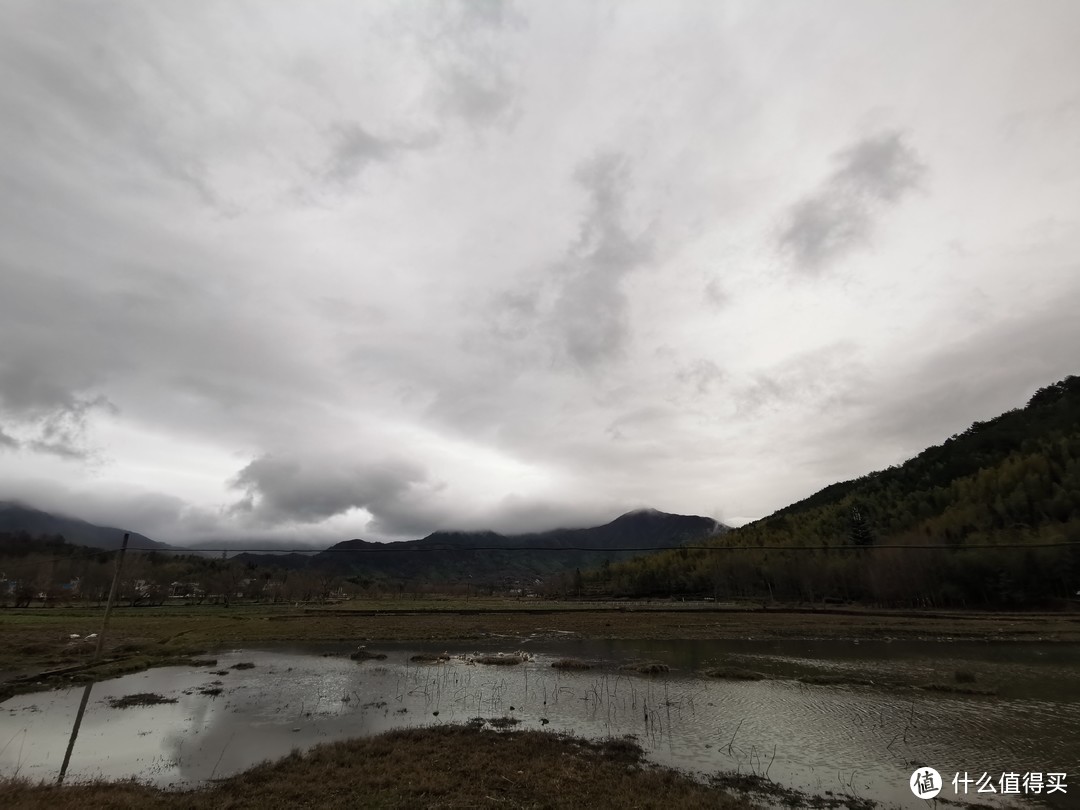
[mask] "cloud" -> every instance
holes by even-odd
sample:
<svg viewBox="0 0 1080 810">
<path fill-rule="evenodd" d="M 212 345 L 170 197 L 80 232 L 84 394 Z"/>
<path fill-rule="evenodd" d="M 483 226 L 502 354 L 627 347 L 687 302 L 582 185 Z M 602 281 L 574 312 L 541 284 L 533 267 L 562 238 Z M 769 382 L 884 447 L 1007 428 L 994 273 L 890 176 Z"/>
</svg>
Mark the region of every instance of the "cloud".
<svg viewBox="0 0 1080 810">
<path fill-rule="evenodd" d="M 0 412 L 18 429 L 19 439 L 0 431 L 0 446 L 12 449 L 22 446 L 33 451 L 50 455 L 68 461 L 86 461 L 96 454 L 90 443 L 90 420 L 95 412 L 118 415 L 118 408 L 103 395 L 89 396 L 69 389 L 50 377 L 47 369 L 12 363 L 0 365 Z"/>
<path fill-rule="evenodd" d="M 19 448 L 21 444 L 18 440 L 13 437 L 0 428 L 0 450 L 14 450 Z"/>
<path fill-rule="evenodd" d="M 456 68 L 445 71 L 442 78 L 440 109 L 475 124 L 482 125 L 494 123 L 511 108 L 513 101 L 513 88 L 504 72 L 474 72 Z"/>
<path fill-rule="evenodd" d="M 687 366 L 679 369 L 676 373 L 676 378 L 679 382 L 692 387 L 698 394 L 703 396 L 709 394 L 714 388 L 725 379 L 725 373 L 713 360 L 702 358 L 696 360 Z"/>
<path fill-rule="evenodd" d="M 628 511 L 635 505 L 625 501 L 611 500 L 601 497 L 587 502 L 577 503 L 568 502 L 565 498 L 548 499 L 509 494 L 492 507 L 471 516 L 460 518 L 446 528 L 470 530 L 488 529 L 505 534 L 522 534 L 546 531 L 558 528 L 584 528 L 601 525 Z"/>
<path fill-rule="evenodd" d="M 26 34 L 2 37 L 2 47 L 8 58 L 18 65 L 20 92 L 6 101 L 5 109 L 30 137 L 37 136 L 39 150 L 51 154 L 57 165 L 70 169 L 87 155 L 106 162 L 122 158 L 134 174 L 157 177 L 213 207 L 222 205 L 210 179 L 207 167 L 195 144 L 183 139 L 182 128 L 169 123 L 179 107 L 186 109 L 189 99 L 177 96 L 175 84 L 163 89 L 162 94 L 141 94 L 140 81 L 129 73 L 132 58 L 139 62 L 146 76 L 166 74 L 168 67 L 151 45 L 159 32 L 149 18 L 130 14 L 120 7 L 92 9 L 83 7 L 68 9 L 49 3 L 25 5 L 15 13 L 23 17 L 15 28 Z"/>
<path fill-rule="evenodd" d="M 856 346 L 847 340 L 796 354 L 772 367 L 753 373 L 751 382 L 735 389 L 733 396 L 737 414 L 744 419 L 757 419 L 780 410 L 804 407 L 809 403 L 823 410 L 831 410 L 845 403 L 856 389 L 858 381 L 866 371 Z"/>
<path fill-rule="evenodd" d="M 429 148 L 437 142 L 437 138 L 431 135 L 410 139 L 395 139 L 376 137 L 357 123 L 338 123 L 332 129 L 331 153 L 323 172 L 324 178 L 342 185 L 352 180 L 370 164 L 390 161 L 404 152 Z"/>
<path fill-rule="evenodd" d="M 626 158 L 607 151 L 578 164 L 573 181 L 586 192 L 586 210 L 571 244 L 557 261 L 543 270 L 543 274 L 523 287 L 494 294 L 489 315 L 494 337 L 531 341 L 538 337 L 547 342 L 554 363 L 568 364 L 581 371 L 593 372 L 621 358 L 630 334 L 629 302 L 623 285 L 630 274 L 646 265 L 655 253 L 648 233 L 632 233 L 627 210 L 631 176 Z"/>
<path fill-rule="evenodd" d="M 511 35 L 527 27 L 527 19 L 514 3 L 507 0 L 483 0 L 476 2 L 463 1 L 454 3 L 435 3 L 432 7 L 438 10 L 433 34 L 425 39 L 423 51 L 433 70 L 434 105 L 443 115 L 453 117 L 473 127 L 485 127 L 502 121 L 514 109 L 518 83 L 514 76 L 516 53 Z"/>
<path fill-rule="evenodd" d="M 727 306 L 731 303 L 731 298 L 717 279 L 710 279 L 705 285 L 703 289 L 703 294 L 706 302 L 715 309 L 721 309 Z"/>
<path fill-rule="evenodd" d="M 425 514 L 433 507 L 430 501 L 425 505 L 423 496 L 432 496 L 437 488 L 419 465 L 399 460 L 372 462 L 352 462 L 325 456 L 304 458 L 294 455 L 264 455 L 252 461 L 237 473 L 231 483 L 232 488 L 245 493 L 233 506 L 231 512 L 240 515 L 248 514 L 257 524 L 270 525 L 285 522 L 304 524 L 318 523 L 353 510 L 364 510 L 372 516 L 376 530 L 392 534 L 402 534 L 418 527 L 429 530 L 435 527 Z"/>
<path fill-rule="evenodd" d="M 816 191 L 793 204 L 786 213 L 777 240 L 777 247 L 799 270 L 808 274 L 818 274 L 829 264 L 868 244 L 884 212 L 919 187 L 928 171 L 912 148 L 908 146 L 902 132 L 890 131 L 868 137 L 837 153 L 833 159 L 836 168 Z"/>
<path fill-rule="evenodd" d="M 512 24 L 520 24 L 523 19 L 513 0 L 459 0 L 458 5 L 463 16 L 463 21 L 467 24 L 500 29 Z"/>
<path fill-rule="evenodd" d="M 966 70 L 949 70 L 956 49 L 924 32 L 955 29 L 967 12 L 941 3 L 854 12 L 840 30 L 819 12 L 695 3 L 666 16 L 647 4 L 359 3 L 314 4 L 193 5 L 176 14 L 162 4 L 62 5 L 30 2 L 0 4 L 0 290 L 0 498 L 32 479 L 65 485 L 49 502 L 175 543 L 195 538 L 400 539 L 447 526 L 518 528 L 609 518 L 608 507 L 650 505 L 669 511 L 761 515 L 847 471 L 858 471 L 1001 402 L 1024 402 L 1027 383 L 1061 377 L 1076 330 L 1045 302 L 1076 302 L 1078 235 L 1072 201 L 1080 196 L 1073 135 L 1080 55 L 1071 40 L 1077 6 L 1061 3 L 1038 15 L 1001 5 L 965 50 Z M 875 271 L 835 277 L 827 271 L 843 260 L 863 260 L 871 244 Z M 1060 109 L 1062 114 L 1007 129 L 1009 112 Z M 1014 317 L 1023 321 L 1014 352 L 991 329 Z M 862 130 L 880 108 L 904 129 Z M 779 253 L 787 270 L 817 279 L 801 285 L 773 272 Z M 984 327 L 972 350 L 950 360 L 954 346 Z M 762 251 L 762 222 L 778 223 Z M 858 347 L 818 357 L 817 347 Z M 912 204 L 929 177 L 935 191 Z M 884 239 L 894 224 L 910 239 Z"/>
</svg>

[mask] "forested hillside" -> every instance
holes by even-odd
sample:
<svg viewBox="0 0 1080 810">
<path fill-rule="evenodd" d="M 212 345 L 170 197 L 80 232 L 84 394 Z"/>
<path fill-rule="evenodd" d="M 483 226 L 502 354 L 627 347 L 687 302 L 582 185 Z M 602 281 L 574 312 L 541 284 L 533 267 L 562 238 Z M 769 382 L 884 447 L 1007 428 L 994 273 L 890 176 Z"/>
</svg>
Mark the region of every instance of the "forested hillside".
<svg viewBox="0 0 1080 810">
<path fill-rule="evenodd" d="M 847 600 L 906 606 L 1025 606 L 1061 602 L 1080 591 L 1080 378 L 1072 376 L 1038 391 L 1024 407 L 980 423 L 898 466 L 828 487 L 761 520 L 728 533 L 711 543 L 729 551 L 678 550 L 640 558 L 586 574 L 586 586 L 593 591 L 618 595 L 685 594 L 806 601 Z M 774 546 L 823 547 L 816 550 L 761 548 Z"/>
</svg>

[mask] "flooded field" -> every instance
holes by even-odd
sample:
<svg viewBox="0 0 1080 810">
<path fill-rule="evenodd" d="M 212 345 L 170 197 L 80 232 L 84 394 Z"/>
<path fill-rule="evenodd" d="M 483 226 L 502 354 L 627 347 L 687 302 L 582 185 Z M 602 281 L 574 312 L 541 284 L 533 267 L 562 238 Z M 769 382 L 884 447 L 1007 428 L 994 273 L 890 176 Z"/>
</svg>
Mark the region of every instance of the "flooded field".
<svg viewBox="0 0 1080 810">
<path fill-rule="evenodd" d="M 656 762 L 692 771 L 762 774 L 786 786 L 814 794 L 848 794 L 902 807 L 926 807 L 907 787 L 915 766 L 935 767 L 947 781 L 941 797 L 953 799 L 952 776 L 1012 773 L 1067 772 L 1068 794 L 1008 797 L 1017 806 L 1080 807 L 1080 645 L 923 642 L 585 641 L 569 640 L 477 645 L 370 644 L 368 660 L 351 660 L 355 645 L 321 645 L 218 651 L 214 666 L 162 668 L 95 684 L 72 756 L 67 780 L 132 777 L 162 786 L 188 786 L 237 773 L 259 762 L 326 741 L 376 733 L 396 727 L 465 722 L 480 716 L 512 728 L 542 728 L 592 737 L 633 735 Z M 83 689 L 26 694 L 0 704 L 0 773 L 53 781 L 59 771 Z M 970 694 L 883 685 L 887 683 L 941 684 L 946 676 L 950 684 L 971 683 Z M 703 674 L 718 667 L 760 679 L 731 681 Z M 517 663 L 483 663 L 485 655 L 520 651 Z M 977 793 L 973 781 L 967 800 L 1002 805 L 1003 796 Z M 551 664 L 564 658 L 588 669 L 557 669 Z"/>
</svg>

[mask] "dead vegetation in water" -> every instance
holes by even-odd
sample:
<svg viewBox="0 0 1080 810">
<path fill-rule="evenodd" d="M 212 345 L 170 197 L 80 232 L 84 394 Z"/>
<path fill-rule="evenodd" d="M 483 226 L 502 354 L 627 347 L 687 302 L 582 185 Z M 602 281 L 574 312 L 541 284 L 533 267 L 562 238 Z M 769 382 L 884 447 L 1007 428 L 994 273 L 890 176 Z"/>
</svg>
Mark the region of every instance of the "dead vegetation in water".
<svg viewBox="0 0 1080 810">
<path fill-rule="evenodd" d="M 538 731 L 498 732 L 460 726 L 400 730 L 374 737 L 321 745 L 304 754 L 297 752 L 275 763 L 267 763 L 203 789 L 187 792 L 169 792 L 131 782 L 56 785 L 17 780 L 0 781 L 0 806 L 37 810 L 80 810 L 86 807 L 108 807 L 117 810 L 152 810 L 156 808 L 203 810 L 287 807 L 350 808 L 360 806 L 386 808 L 446 807 L 467 808 L 496 805 L 511 807 L 559 807 L 712 808 L 716 810 L 749 810 L 759 805 L 719 787 L 702 784 L 677 771 L 646 765 L 641 748 L 627 739 L 595 742 Z"/>
<path fill-rule="evenodd" d="M 619 670 L 635 672 L 639 674 L 650 675 L 669 673 L 670 669 L 668 665 L 657 662 L 639 662 L 637 663 L 632 663 L 621 666 Z"/>
<path fill-rule="evenodd" d="M 418 653 L 408 658 L 411 663 L 444 663 L 450 661 L 450 655 L 447 653 Z"/>
<path fill-rule="evenodd" d="M 526 654 L 519 653 L 509 654 L 500 653 L 496 654 L 486 654 L 474 656 L 470 661 L 477 664 L 499 666 L 508 666 L 520 664 L 529 659 Z"/>
<path fill-rule="evenodd" d="M 729 680 L 750 681 L 758 681 L 766 678 L 765 674 L 752 670 L 728 666 L 724 666 L 708 670 L 706 674 L 713 678 Z"/>
<path fill-rule="evenodd" d="M 174 704 L 178 702 L 176 698 L 168 698 L 159 694 L 153 693 L 137 693 L 115 698 L 111 698 L 107 699 L 108 705 L 114 709 L 121 709 L 135 707 L 151 706 L 165 704 Z"/>
<path fill-rule="evenodd" d="M 231 666 L 230 669 L 235 670 L 249 670 L 255 668 L 256 665 L 252 662 L 241 662 Z"/>
<path fill-rule="evenodd" d="M 387 658 L 386 654 L 371 652 L 364 648 L 360 648 L 349 655 L 350 659 L 357 661 L 380 660 L 384 660 Z"/>
<path fill-rule="evenodd" d="M 580 671 L 589 670 L 595 668 L 595 664 L 571 658 L 563 658 L 555 661 L 551 664 L 552 668 L 563 670 Z"/>
</svg>

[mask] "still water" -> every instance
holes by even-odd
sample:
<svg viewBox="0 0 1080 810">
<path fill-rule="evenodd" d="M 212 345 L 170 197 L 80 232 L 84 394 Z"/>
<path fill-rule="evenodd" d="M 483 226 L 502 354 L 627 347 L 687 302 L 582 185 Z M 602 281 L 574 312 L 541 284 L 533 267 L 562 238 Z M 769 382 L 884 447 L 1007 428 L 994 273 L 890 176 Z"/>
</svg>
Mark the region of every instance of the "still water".
<svg viewBox="0 0 1080 810">
<path fill-rule="evenodd" d="M 633 735 L 654 762 L 703 773 L 725 771 L 758 774 L 809 794 L 848 794 L 899 807 L 931 807 L 911 794 L 907 781 L 916 766 L 932 766 L 944 776 L 946 787 L 939 797 L 955 800 L 952 776 L 966 772 L 972 780 L 988 772 L 996 787 L 1001 773 L 1066 772 L 1067 793 L 1010 796 L 978 794 L 973 781 L 966 800 L 999 806 L 1080 807 L 1080 645 L 926 642 L 540 641 L 478 645 L 370 644 L 385 660 L 352 661 L 347 646 L 321 645 L 218 651 L 216 666 L 161 668 L 95 684 L 72 756 L 67 779 L 132 777 L 163 786 L 188 786 L 242 771 L 256 763 L 324 742 L 403 727 L 462 722 L 475 717 L 519 719 L 518 728 L 542 728 L 593 737 Z M 59 770 L 82 691 L 78 689 L 22 695 L 0 704 L 0 774 L 52 780 Z M 977 674 L 979 685 L 995 688 L 995 696 L 953 694 L 881 687 L 881 681 L 940 682 L 960 670 Z M 701 673 L 718 665 L 745 667 L 774 675 L 759 681 L 721 681 Z M 785 673 L 857 674 L 872 685 L 808 685 Z M 526 650 L 532 658 L 512 667 L 469 663 L 472 653 Z M 108 701 L 136 693 L 155 693 L 176 703 L 116 709 Z M 621 668 L 643 660 L 664 663 L 671 671 L 649 676 Z M 567 656 L 597 665 L 586 671 L 559 671 L 550 664 Z M 446 651 L 453 657 L 447 662 L 421 665 L 410 660 L 416 653 Z"/>
</svg>

